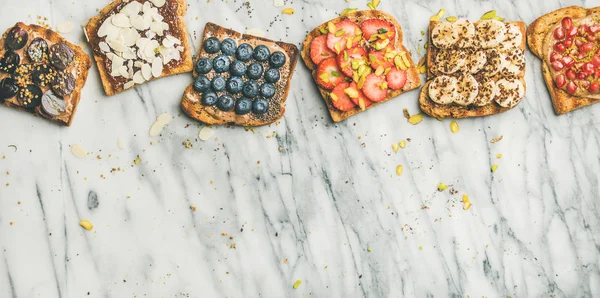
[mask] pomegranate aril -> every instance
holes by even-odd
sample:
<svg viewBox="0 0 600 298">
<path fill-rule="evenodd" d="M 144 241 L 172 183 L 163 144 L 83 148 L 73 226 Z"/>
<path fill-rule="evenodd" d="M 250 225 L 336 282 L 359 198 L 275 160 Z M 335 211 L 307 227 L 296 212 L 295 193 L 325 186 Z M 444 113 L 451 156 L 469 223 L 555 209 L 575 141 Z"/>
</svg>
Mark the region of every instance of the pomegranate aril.
<svg viewBox="0 0 600 298">
<path fill-rule="evenodd" d="M 555 61 L 551 63 L 552 66 L 555 71 L 559 71 L 563 69 L 564 67 L 563 63 L 559 61 Z"/>
<path fill-rule="evenodd" d="M 593 82 L 589 85 L 588 90 L 589 92 L 593 93 L 597 93 L 600 89 L 600 84 L 597 82 Z"/>
<path fill-rule="evenodd" d="M 554 48 L 557 52 L 562 53 L 564 52 L 566 48 L 565 48 L 564 44 L 560 43 L 556 43 L 558 44 L 555 44 Z"/>
<path fill-rule="evenodd" d="M 593 35 L 589 35 L 585 38 L 590 42 L 592 42 L 597 40 L 597 38 Z"/>
<path fill-rule="evenodd" d="M 562 19 L 561 23 L 562 27 L 568 30 L 572 27 L 572 19 L 570 17 L 566 17 Z"/>
<path fill-rule="evenodd" d="M 575 44 L 578 48 L 582 46 L 583 45 L 583 41 L 582 41 L 578 39 L 576 41 L 575 39 Z"/>
<path fill-rule="evenodd" d="M 595 66 L 600 66 L 600 54 L 597 54 L 591 58 L 591 63 Z"/>
<path fill-rule="evenodd" d="M 582 80 L 584 81 L 580 81 L 580 85 L 582 88 L 583 89 L 588 89 L 589 85 L 590 87 L 590 82 L 586 80 Z"/>
<path fill-rule="evenodd" d="M 562 61 L 565 66 L 568 67 L 572 66 L 575 62 L 575 61 L 572 57 L 566 56 L 564 57 L 562 57 Z"/>
<path fill-rule="evenodd" d="M 600 32 L 600 24 L 596 24 L 589 26 L 588 31 L 592 34 L 596 34 L 594 33 Z"/>
<path fill-rule="evenodd" d="M 573 94 L 575 93 L 578 87 L 573 81 L 572 81 L 568 83 L 566 87 L 568 93 Z"/>
<path fill-rule="evenodd" d="M 595 67 L 592 63 L 588 62 L 589 63 L 585 63 L 582 68 L 584 72 L 590 74 L 594 73 Z"/>
<path fill-rule="evenodd" d="M 587 33 L 587 26 L 585 25 L 580 25 L 577 31 L 578 35 L 583 36 Z"/>
<path fill-rule="evenodd" d="M 566 81 L 565 76 L 563 74 L 559 74 L 556 78 L 556 85 L 560 88 L 561 88 L 565 85 Z"/>
<path fill-rule="evenodd" d="M 570 69 L 566 71 L 566 77 L 570 80 L 574 80 L 576 77 L 576 73 L 571 69 Z"/>
<path fill-rule="evenodd" d="M 554 36 L 555 38 L 560 40 L 564 38 L 565 36 L 565 32 L 564 28 L 560 27 L 557 27 L 554 32 Z"/>
<path fill-rule="evenodd" d="M 577 27 L 572 27 L 569 29 L 564 28 L 567 30 L 566 34 L 568 37 L 572 37 L 576 35 L 577 35 Z"/>
<path fill-rule="evenodd" d="M 587 77 L 586 73 L 582 72 L 578 72 L 580 73 L 577 73 L 577 78 L 583 80 L 581 79 L 585 79 L 586 75 Z"/>
<path fill-rule="evenodd" d="M 570 38 L 567 39 L 563 42 L 565 46 L 566 48 L 567 46 L 567 48 L 572 46 L 573 42 L 574 41 Z"/>
<path fill-rule="evenodd" d="M 553 51 L 550 56 L 550 62 L 553 62 L 557 60 L 561 60 L 563 57 L 562 55 L 558 53 Z"/>
</svg>

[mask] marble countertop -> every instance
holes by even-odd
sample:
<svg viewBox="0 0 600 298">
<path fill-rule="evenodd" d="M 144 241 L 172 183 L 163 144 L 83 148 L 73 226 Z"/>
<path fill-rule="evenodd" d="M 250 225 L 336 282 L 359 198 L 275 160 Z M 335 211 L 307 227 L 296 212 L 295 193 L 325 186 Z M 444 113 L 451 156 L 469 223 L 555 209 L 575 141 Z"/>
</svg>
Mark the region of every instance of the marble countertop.
<svg viewBox="0 0 600 298">
<path fill-rule="evenodd" d="M 540 71 L 540 61 L 527 52 L 527 97 L 517 108 L 504 114 L 478 119 L 459 120 L 460 132 L 451 134 L 449 122 L 428 118 L 416 126 L 407 123 L 402 110 L 418 113 L 417 89 L 339 124 L 333 124 L 305 66 L 299 62 L 287 103 L 287 112 L 279 124 L 254 129 L 214 127 L 215 135 L 205 142 L 197 138 L 202 125 L 181 114 L 179 103 L 183 90 L 193 80 L 189 73 L 161 79 L 109 98 L 104 96 L 95 66 L 91 70 L 72 128 L 58 127 L 41 119 L 2 106 L 0 113 L 0 297 L 484 297 L 600 297 L 600 104 L 557 117 L 554 113 Z M 366 8 L 366 1 L 286 0 L 285 7 L 295 7 L 295 15 L 282 15 L 270 0 L 189 0 L 187 22 L 195 53 L 204 24 L 209 21 L 241 31 L 259 27 L 271 38 L 300 44 L 307 32 L 348 7 Z M 409 1 L 383 0 L 379 8 L 393 14 L 403 26 L 405 42 L 416 60 L 429 17 L 443 7 L 451 14 L 475 19 L 492 8 L 508 19 L 530 22 L 544 13 L 573 4 L 592 7 L 596 1 Z M 80 25 L 109 1 L 3 0 L 0 28 L 8 28 L 18 21 L 75 24 L 75 29 L 64 37 L 84 46 Z M 167 112 L 175 116 L 157 138 L 147 134 L 157 115 Z M 91 153 L 85 159 L 74 157 L 69 147 L 77 143 Z M 88 232 L 78 225 L 81 219 L 91 220 L 95 228 Z M 394 154 L 391 144 L 410 139 L 406 147 Z M 462 195 L 467 194 L 473 207 L 463 211 Z M 451 187 L 442 193 L 435 190 L 441 181 Z M 403 175 L 396 176 L 396 165 L 403 165 Z M 297 289 L 292 288 L 297 279 L 303 281 Z M 495 144 L 489 141 L 500 136 L 504 138 Z"/>
</svg>

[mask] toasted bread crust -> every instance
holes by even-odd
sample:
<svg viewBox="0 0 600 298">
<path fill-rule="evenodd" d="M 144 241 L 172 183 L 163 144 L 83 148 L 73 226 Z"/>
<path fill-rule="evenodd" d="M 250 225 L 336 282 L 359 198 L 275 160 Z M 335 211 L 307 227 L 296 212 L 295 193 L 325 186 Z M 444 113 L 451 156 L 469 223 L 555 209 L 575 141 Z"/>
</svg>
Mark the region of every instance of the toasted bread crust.
<svg viewBox="0 0 600 298">
<path fill-rule="evenodd" d="M 307 36 L 302 45 L 301 55 L 305 64 L 312 72 L 313 77 L 316 82 L 317 74 L 317 67 L 312 61 L 310 57 L 310 46 L 313 39 L 321 35 L 319 29 L 327 25 L 328 22 L 336 23 L 343 20 L 349 20 L 360 24 L 362 21 L 373 18 L 382 19 L 391 22 L 396 27 L 397 35 L 396 48 L 409 53 L 402 43 L 403 39 L 403 34 L 402 27 L 394 17 L 384 12 L 376 10 L 367 10 L 348 14 L 328 21 L 318 26 L 311 32 Z M 380 102 L 374 102 L 371 106 L 364 108 L 367 110 L 409 91 L 417 88 L 422 84 L 411 55 L 406 55 L 411 65 L 407 71 L 407 81 L 404 87 L 400 90 L 390 90 L 387 97 Z M 363 110 L 356 108 L 346 112 L 341 111 L 334 107 L 329 97 L 330 91 L 323 88 L 317 85 L 320 93 L 323 99 L 326 103 L 330 114 L 334 122 L 339 122 L 356 114 L 363 112 Z"/>
<path fill-rule="evenodd" d="M 15 51 L 21 55 L 21 64 L 30 63 L 30 60 L 25 52 L 34 38 L 40 37 L 46 40 L 49 46 L 56 43 L 62 42 L 67 44 L 74 52 L 74 58 L 72 64 L 66 69 L 74 73 L 75 81 L 75 87 L 72 93 L 64 98 L 67 108 L 63 114 L 56 117 L 48 116 L 42 109 L 40 105 L 31 110 L 25 108 L 17 101 L 16 96 L 5 100 L 3 105 L 20 110 L 27 111 L 33 114 L 47 119 L 58 124 L 68 126 L 72 124 L 81 96 L 81 90 L 85 84 L 89 70 L 91 67 L 91 58 L 78 46 L 69 42 L 57 33 L 49 29 L 33 24 L 27 25 L 19 21 L 15 26 L 25 29 L 29 35 L 28 41 L 22 49 Z M 4 39 L 13 26 L 6 30 L 2 37 L 0 44 L 0 56 L 3 56 L 6 51 L 4 44 Z M 0 81 L 9 75 L 5 73 L 0 73 Z M 43 91 L 48 89 L 46 86 Z"/>
<path fill-rule="evenodd" d="M 258 44 L 266 45 L 273 52 L 277 50 L 285 52 L 288 58 L 285 64 L 279 68 L 281 76 L 280 80 L 275 86 L 280 86 L 275 96 L 269 100 L 271 105 L 276 104 L 277 106 L 271 106 L 268 113 L 261 115 L 248 114 L 241 116 L 236 115 L 234 111 L 224 112 L 219 110 L 214 106 L 205 106 L 200 103 L 201 94 L 193 89 L 192 85 L 188 86 L 184 92 L 181 104 L 182 108 L 186 114 L 195 119 L 204 123 L 213 125 L 228 124 L 244 126 L 260 126 L 270 124 L 280 119 L 283 115 L 285 111 L 285 102 L 289 93 L 291 81 L 297 62 L 299 54 L 299 50 L 295 45 L 283 42 L 279 42 L 264 38 L 240 33 L 230 29 L 222 27 L 216 24 L 210 22 L 206 24 L 202 40 L 200 45 L 204 44 L 204 40 L 209 37 L 217 37 L 221 39 L 228 37 L 239 40 L 238 45 L 243 42 L 248 43 L 254 47 Z M 201 45 L 198 54 L 194 63 L 199 59 L 203 57 L 203 50 Z M 193 75 L 195 79 L 199 75 L 194 71 Z"/>
<path fill-rule="evenodd" d="M 556 87 L 549 67 L 544 56 L 544 45 L 550 29 L 556 26 L 565 17 L 570 17 L 574 19 L 584 18 L 591 15 L 600 15 L 600 7 L 586 9 L 579 6 L 570 6 L 553 11 L 538 18 L 530 25 L 527 31 L 528 46 L 535 55 L 542 60 L 542 73 L 551 98 L 554 109 L 556 114 L 561 115 L 576 109 L 596 103 L 600 102 L 600 98 L 573 96 L 561 89 Z"/>
<path fill-rule="evenodd" d="M 419 100 L 421 110 L 430 116 L 438 118 L 460 118 L 479 117 L 497 114 L 513 109 L 511 108 L 506 108 L 499 105 L 494 101 L 487 105 L 483 106 L 471 106 L 465 107 L 455 104 L 448 104 L 444 105 L 436 103 L 429 98 L 428 91 L 428 87 L 431 81 L 435 76 L 432 72 L 430 67 L 427 68 L 427 78 L 429 81 L 425 83 L 420 93 Z M 435 21 L 431 21 L 428 28 L 428 41 L 427 64 L 429 66 L 434 64 L 435 54 L 436 50 L 431 41 L 431 33 L 434 27 L 439 22 Z M 521 48 L 524 52 L 526 48 L 526 26 L 524 22 L 520 21 L 516 21 L 514 22 L 504 22 L 508 24 L 514 24 L 520 27 L 523 38 L 521 45 Z M 524 78 L 526 68 L 522 70 L 522 74 L 519 78 L 526 90 L 526 84 Z M 474 23 L 476 26 L 477 22 Z"/>
<path fill-rule="evenodd" d="M 91 18 L 84 27 L 85 34 L 92 49 L 104 90 L 107 96 L 111 96 L 124 91 L 123 83 L 117 83 L 110 74 L 110 70 L 106 68 L 108 59 L 99 48 L 98 44 L 100 40 L 96 35 L 105 18 L 112 13 L 118 6 L 132 0 L 115 0 L 102 9 L 99 15 Z M 186 0 L 167 0 L 167 2 L 177 3 L 177 9 L 176 14 L 177 30 L 181 33 L 173 36 L 179 39 L 182 43 L 184 50 L 181 54 L 181 58 L 176 64 L 172 61 L 166 65 L 161 76 L 152 78 L 146 82 L 168 76 L 192 71 L 193 67 L 188 33 L 184 17 L 187 11 L 187 7 Z M 146 2 L 143 0 L 134 0 L 140 2 Z"/>
</svg>

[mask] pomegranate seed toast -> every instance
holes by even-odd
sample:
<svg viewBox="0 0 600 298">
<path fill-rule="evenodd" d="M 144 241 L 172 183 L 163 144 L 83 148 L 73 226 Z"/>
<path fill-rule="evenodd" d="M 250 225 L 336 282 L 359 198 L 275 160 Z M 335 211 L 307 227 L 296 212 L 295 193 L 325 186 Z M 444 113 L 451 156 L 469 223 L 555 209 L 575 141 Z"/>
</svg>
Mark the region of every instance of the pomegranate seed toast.
<svg viewBox="0 0 600 298">
<path fill-rule="evenodd" d="M 428 29 L 428 51 L 427 56 L 428 80 L 422 88 L 419 100 L 421 110 L 432 117 L 441 118 L 461 118 L 487 116 L 508 111 L 521 102 L 525 95 L 526 86 L 524 81 L 525 69 L 525 23 L 520 21 L 505 22 L 494 19 L 479 20 L 473 23 L 463 18 L 452 22 L 431 20 Z"/>
<path fill-rule="evenodd" d="M 384 12 L 376 10 L 367 10 L 347 14 L 329 21 L 319 26 L 309 33 L 304 41 L 301 55 L 306 66 L 311 70 L 322 97 L 326 104 L 334 122 L 338 122 L 389 100 L 401 94 L 419 87 L 421 83 L 417 70 L 409 52 L 402 43 L 403 34 L 401 26 L 393 16 Z M 343 91 L 346 96 L 339 96 L 340 88 L 335 88 L 339 85 L 346 87 Z M 337 103 L 337 99 L 343 102 Z"/>
<path fill-rule="evenodd" d="M 81 91 L 86 81 L 91 62 L 89 56 L 78 46 L 67 41 L 54 31 L 35 25 L 29 25 L 19 22 L 3 34 L 0 43 L 0 102 L 9 107 L 27 111 L 56 123 L 68 126 L 72 124 L 81 95 Z"/>
<path fill-rule="evenodd" d="M 184 20 L 187 9 L 186 0 L 115 0 L 101 10 L 99 15 L 90 19 L 83 30 L 92 49 L 106 95 L 111 96 L 148 81 L 167 76 L 191 71 L 193 67 L 188 35 Z"/>
<path fill-rule="evenodd" d="M 600 7 L 587 9 L 577 6 L 572 6 L 559 9 L 542 16 L 534 21 L 529 27 L 527 31 L 528 44 L 531 51 L 542 60 L 542 73 L 551 97 L 555 112 L 559 115 L 564 114 L 578 108 L 600 102 Z"/>
<path fill-rule="evenodd" d="M 182 109 L 191 117 L 199 121 L 209 124 L 228 124 L 246 126 L 258 126 L 270 124 L 281 118 L 285 111 L 285 102 L 287 98 L 292 78 L 298 58 L 298 50 L 295 45 L 271 40 L 264 38 L 240 33 L 209 22 L 206 24 L 200 48 L 194 66 L 194 83 L 186 88 L 181 103 Z"/>
</svg>

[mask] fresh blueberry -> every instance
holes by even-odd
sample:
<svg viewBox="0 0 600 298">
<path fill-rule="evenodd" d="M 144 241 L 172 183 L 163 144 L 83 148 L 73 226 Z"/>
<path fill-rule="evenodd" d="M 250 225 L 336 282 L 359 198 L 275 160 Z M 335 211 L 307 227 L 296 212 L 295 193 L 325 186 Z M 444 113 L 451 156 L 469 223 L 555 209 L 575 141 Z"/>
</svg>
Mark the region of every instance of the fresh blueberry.
<svg viewBox="0 0 600 298">
<path fill-rule="evenodd" d="M 243 86 L 243 81 L 241 77 L 237 76 L 233 76 L 228 79 L 226 89 L 227 87 L 227 91 L 233 94 L 236 94 L 242 92 Z"/>
<path fill-rule="evenodd" d="M 235 100 L 229 95 L 223 95 L 218 99 L 217 104 L 217 106 L 220 110 L 225 111 L 229 111 L 233 109 L 234 108 Z"/>
<path fill-rule="evenodd" d="M 242 93 L 245 97 L 252 98 L 256 97 L 258 95 L 259 91 L 259 86 L 257 82 L 255 81 L 248 81 L 244 83 Z"/>
<path fill-rule="evenodd" d="M 254 49 L 254 53 L 253 55 L 254 59 L 258 61 L 263 62 L 268 60 L 270 56 L 270 50 L 267 46 L 263 45 L 259 45 Z"/>
<path fill-rule="evenodd" d="M 243 115 L 248 113 L 252 110 L 252 106 L 253 104 L 251 100 L 247 98 L 242 97 L 237 100 L 235 107 L 235 113 L 239 115 Z"/>
<path fill-rule="evenodd" d="M 247 68 L 245 64 L 242 62 L 238 60 L 236 60 L 231 63 L 230 70 L 231 74 L 235 76 L 243 76 L 246 72 Z"/>
<path fill-rule="evenodd" d="M 280 79 L 280 72 L 275 68 L 269 68 L 265 73 L 264 77 L 267 82 L 271 83 L 275 83 L 279 81 Z"/>
<path fill-rule="evenodd" d="M 246 75 L 249 79 L 258 79 L 262 76 L 263 72 L 263 67 L 261 64 L 255 63 L 253 63 L 249 65 L 248 68 Z"/>
<path fill-rule="evenodd" d="M 205 92 L 209 90 L 211 85 L 211 81 L 205 76 L 203 75 L 201 75 L 197 77 L 194 82 L 193 87 L 197 92 L 201 92 L 201 93 Z"/>
<path fill-rule="evenodd" d="M 253 50 L 252 46 L 246 43 L 244 43 L 239 46 L 236 52 L 236 57 L 237 59 L 245 62 L 250 60 L 252 58 L 253 54 Z"/>
<path fill-rule="evenodd" d="M 260 95 L 266 98 L 270 98 L 274 96 L 276 90 L 274 85 L 270 83 L 263 83 L 260 88 Z"/>
<path fill-rule="evenodd" d="M 231 61 L 229 57 L 225 55 L 218 55 L 213 61 L 213 66 L 214 70 L 218 73 L 222 73 L 228 71 L 230 66 Z"/>
<path fill-rule="evenodd" d="M 197 63 L 196 66 L 196 71 L 200 74 L 205 74 L 209 73 L 212 69 L 213 65 L 212 61 L 208 58 L 200 58 Z"/>
<path fill-rule="evenodd" d="M 220 42 L 218 38 L 214 37 L 209 37 L 211 38 L 206 39 L 203 46 L 204 50 L 208 53 L 211 54 L 219 52 L 220 48 Z"/>
<path fill-rule="evenodd" d="M 221 76 L 215 76 L 212 81 L 211 84 L 213 90 L 217 92 L 221 92 L 221 91 L 225 90 L 226 86 L 226 79 Z"/>
<path fill-rule="evenodd" d="M 231 55 L 235 54 L 237 46 L 237 44 L 233 39 L 229 38 L 226 38 L 228 39 L 223 40 L 220 47 L 222 53 L 226 55 Z"/>
<path fill-rule="evenodd" d="M 218 95 L 214 92 L 207 92 L 202 95 L 202 97 L 201 101 L 203 105 L 208 106 L 212 106 L 216 104 L 218 100 Z"/>
<path fill-rule="evenodd" d="M 262 98 L 257 98 L 253 103 L 252 109 L 255 114 L 263 114 L 267 112 L 269 108 L 269 102 L 266 100 Z"/>
<path fill-rule="evenodd" d="M 272 54 L 269 60 L 270 65 L 273 67 L 278 68 L 284 65 L 286 61 L 286 59 L 285 55 L 281 52 L 280 53 L 279 51 Z"/>
</svg>

